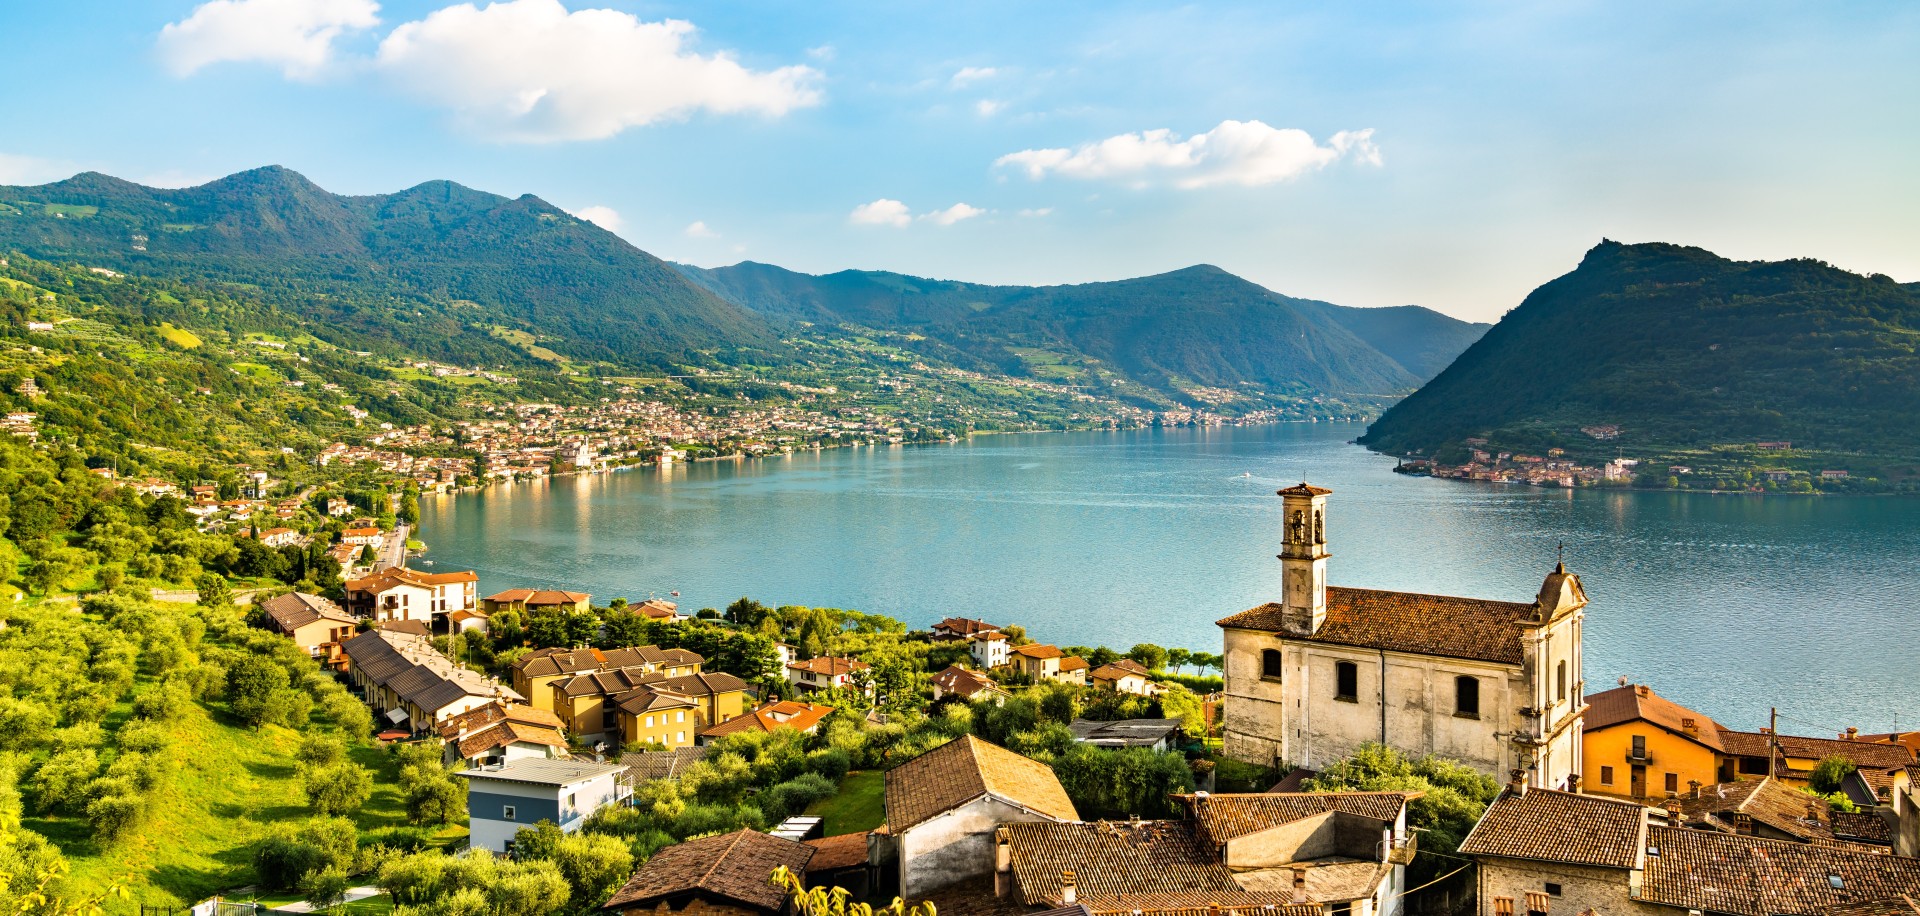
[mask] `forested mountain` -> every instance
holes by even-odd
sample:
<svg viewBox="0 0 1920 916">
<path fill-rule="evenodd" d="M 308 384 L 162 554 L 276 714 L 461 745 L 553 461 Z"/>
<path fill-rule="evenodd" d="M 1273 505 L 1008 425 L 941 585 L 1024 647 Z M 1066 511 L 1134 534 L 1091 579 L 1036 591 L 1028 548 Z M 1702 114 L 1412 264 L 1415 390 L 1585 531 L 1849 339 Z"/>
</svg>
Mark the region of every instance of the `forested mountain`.
<svg viewBox="0 0 1920 916">
<path fill-rule="evenodd" d="M 92 172 L 38 187 L 0 187 L 0 249 L 146 274 L 250 284 L 305 295 L 313 318 L 325 319 L 430 355 L 491 363 L 525 357 L 523 350 L 499 339 L 498 329 L 533 333 L 541 345 L 564 356 L 638 364 L 669 364 L 693 350 L 771 344 L 766 322 L 690 283 L 662 261 L 530 194 L 513 200 L 440 180 L 388 195 L 349 197 L 330 194 L 291 170 L 267 166 L 187 189 L 154 189 Z"/>
<path fill-rule="evenodd" d="M 712 270 L 680 265 L 683 272 L 724 297 L 769 317 L 912 331 L 1003 371 L 1026 373 L 1066 367 L 1085 373 L 1105 369 L 1157 388 L 1254 386 L 1283 393 L 1325 392 L 1391 395 L 1430 376 L 1486 329 L 1418 307 L 1358 309 L 1286 297 L 1209 265 L 1123 281 L 1042 287 L 996 286 L 924 279 L 886 272 L 848 271 L 818 276 L 748 262 Z"/>
<path fill-rule="evenodd" d="M 1859 276 L 1817 261 L 1734 262 L 1695 247 L 1603 242 L 1588 252 L 1577 269 L 1537 289 L 1432 381 L 1385 413 L 1360 441 L 1384 452 L 1433 451 L 1457 446 L 1466 437 L 1491 435 L 1497 446 L 1593 446 L 1581 427 L 1618 426 L 1619 435 L 1604 444 L 1608 451 L 1789 440 L 1796 448 L 1920 456 L 1920 290 L 1882 276 Z"/>
</svg>

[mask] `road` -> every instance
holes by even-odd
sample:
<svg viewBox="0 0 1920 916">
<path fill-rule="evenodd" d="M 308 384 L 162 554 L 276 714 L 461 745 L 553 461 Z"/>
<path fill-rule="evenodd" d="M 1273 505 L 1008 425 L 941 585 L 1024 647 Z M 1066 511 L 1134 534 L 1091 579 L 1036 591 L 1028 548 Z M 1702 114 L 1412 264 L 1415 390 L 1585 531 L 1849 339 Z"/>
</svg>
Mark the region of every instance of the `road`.
<svg viewBox="0 0 1920 916">
<path fill-rule="evenodd" d="M 394 536 L 384 545 L 382 558 L 375 568 L 376 572 L 395 567 L 405 567 L 407 558 L 406 553 L 406 543 L 410 535 L 410 527 L 402 522 L 396 525 Z"/>
</svg>

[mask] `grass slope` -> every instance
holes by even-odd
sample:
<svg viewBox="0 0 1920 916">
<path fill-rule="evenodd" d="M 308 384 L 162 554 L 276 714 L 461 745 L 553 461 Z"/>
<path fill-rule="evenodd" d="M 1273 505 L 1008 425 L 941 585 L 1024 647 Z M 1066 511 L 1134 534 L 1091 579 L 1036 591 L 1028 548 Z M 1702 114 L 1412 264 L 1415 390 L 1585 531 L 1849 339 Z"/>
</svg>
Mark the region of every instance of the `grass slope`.
<svg viewBox="0 0 1920 916">
<path fill-rule="evenodd" d="M 804 813 L 824 817 L 823 828 L 825 836 L 832 836 L 869 831 L 879 827 L 884 821 L 884 773 L 877 771 L 855 771 L 849 773 L 842 782 L 836 795 L 813 804 Z"/>
</svg>

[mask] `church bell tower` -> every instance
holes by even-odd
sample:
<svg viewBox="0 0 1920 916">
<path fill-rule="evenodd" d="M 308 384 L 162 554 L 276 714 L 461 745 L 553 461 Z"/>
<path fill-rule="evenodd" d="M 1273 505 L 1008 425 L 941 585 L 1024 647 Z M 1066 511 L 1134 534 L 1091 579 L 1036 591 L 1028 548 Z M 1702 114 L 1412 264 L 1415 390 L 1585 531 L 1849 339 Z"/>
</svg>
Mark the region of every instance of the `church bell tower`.
<svg viewBox="0 0 1920 916">
<path fill-rule="evenodd" d="M 1279 556 L 1283 572 L 1283 619 L 1286 630 L 1301 635 L 1313 635 L 1324 624 L 1326 613 L 1326 562 L 1330 555 L 1326 550 L 1325 519 L 1326 500 L 1332 491 L 1303 483 L 1277 491 L 1283 502 L 1283 548 Z"/>
</svg>

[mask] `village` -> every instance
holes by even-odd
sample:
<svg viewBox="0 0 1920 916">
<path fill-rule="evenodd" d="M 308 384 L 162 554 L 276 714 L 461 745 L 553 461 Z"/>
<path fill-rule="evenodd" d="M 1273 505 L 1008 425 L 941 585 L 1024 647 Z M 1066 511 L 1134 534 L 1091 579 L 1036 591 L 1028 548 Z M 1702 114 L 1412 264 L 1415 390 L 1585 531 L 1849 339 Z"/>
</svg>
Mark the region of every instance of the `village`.
<svg viewBox="0 0 1920 916">
<path fill-rule="evenodd" d="M 667 829 L 597 909 L 607 912 L 793 913 L 829 898 L 933 906 L 938 913 L 1395 915 L 1400 913 L 1565 914 L 1895 914 L 1920 912 L 1920 732 L 1792 734 L 1790 704 L 1769 723 L 1721 723 L 1636 682 L 1588 691 L 1580 635 L 1590 608 L 1581 578 L 1559 565 L 1530 600 L 1493 600 L 1339 587 L 1327 583 L 1329 490 L 1304 484 L 1282 490 L 1277 600 L 1222 617 L 1220 654 L 1141 645 L 1126 652 L 1037 642 L 1022 626 L 954 616 L 916 633 L 882 617 L 741 603 L 692 615 L 659 598 L 597 606 L 586 592 L 520 587 L 482 596 L 474 572 L 423 572 L 378 562 L 344 585 L 344 602 L 297 592 L 260 599 L 255 619 L 330 671 L 370 708 L 377 743 L 428 749 L 463 786 L 469 849 L 509 859 L 568 835 L 632 836 L 621 824 L 654 823 Z M 407 889 L 383 871 L 366 879 L 401 903 Z M 702 805 L 711 819 L 684 823 Z"/>
</svg>

